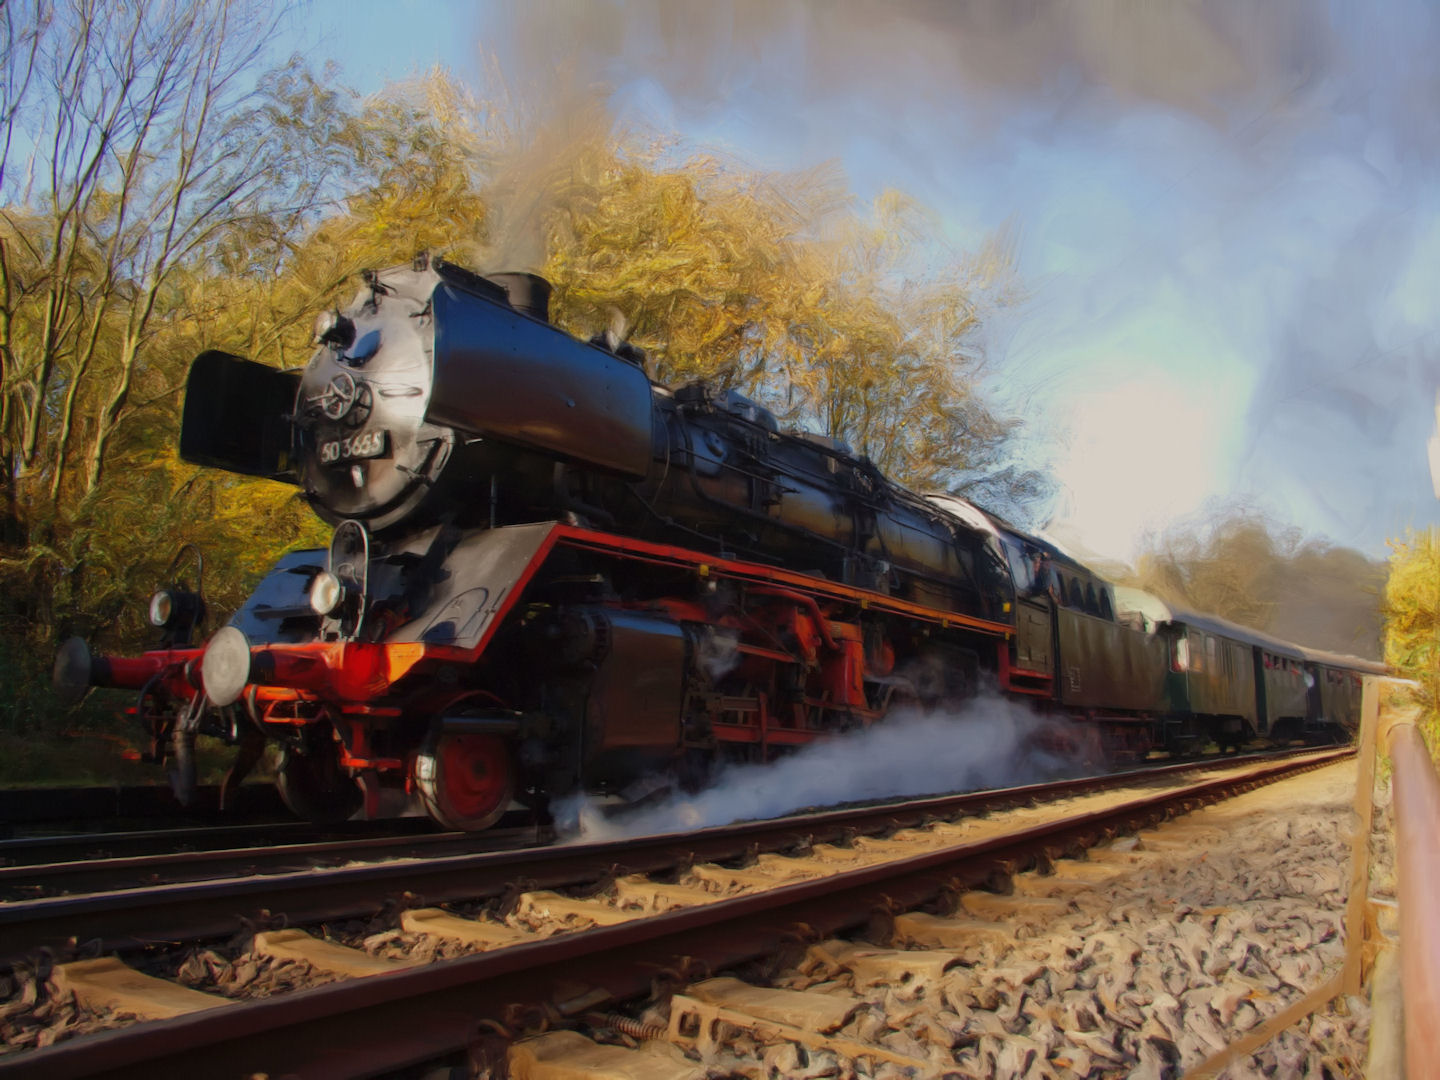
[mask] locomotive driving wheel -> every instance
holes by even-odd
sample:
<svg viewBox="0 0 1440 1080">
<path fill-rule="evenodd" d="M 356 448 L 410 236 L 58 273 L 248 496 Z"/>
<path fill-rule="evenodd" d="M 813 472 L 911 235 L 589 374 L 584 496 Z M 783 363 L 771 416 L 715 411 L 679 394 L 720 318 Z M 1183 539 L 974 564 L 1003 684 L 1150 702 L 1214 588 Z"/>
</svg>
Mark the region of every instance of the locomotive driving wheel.
<svg viewBox="0 0 1440 1080">
<path fill-rule="evenodd" d="M 287 745 L 282 751 L 277 770 L 276 786 L 285 805 L 300 818 L 318 824 L 336 824 L 348 820 L 361 806 L 364 796 L 353 779 L 345 774 L 339 763 L 339 754 L 334 744 L 312 739 L 303 746 Z"/>
<path fill-rule="evenodd" d="M 416 759 L 414 773 L 415 783 L 428 813 L 443 826 L 460 831 L 480 831 L 492 825 L 505 813 L 514 793 L 514 771 L 510 749 L 505 739 L 495 734 L 436 731 L 426 738 Z"/>
</svg>

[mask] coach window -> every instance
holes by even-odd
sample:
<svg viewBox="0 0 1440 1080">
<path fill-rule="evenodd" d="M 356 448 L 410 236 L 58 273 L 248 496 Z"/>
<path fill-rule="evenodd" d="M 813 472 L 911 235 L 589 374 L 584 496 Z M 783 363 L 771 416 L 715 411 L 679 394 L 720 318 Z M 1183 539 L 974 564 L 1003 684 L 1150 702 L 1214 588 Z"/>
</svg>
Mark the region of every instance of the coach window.
<svg viewBox="0 0 1440 1080">
<path fill-rule="evenodd" d="M 1206 646 L 1207 660 L 1212 670 L 1215 670 L 1216 654 L 1216 639 L 1212 636 L 1206 635 Z"/>
<path fill-rule="evenodd" d="M 1002 536 L 1001 542 L 1009 563 L 1017 594 L 1030 596 L 1034 590 L 1035 578 L 1035 558 L 1028 558 L 1024 547 L 1007 536 Z"/>
<path fill-rule="evenodd" d="M 1097 616 L 1100 614 L 1100 610 L 1095 588 L 1093 583 L 1087 583 L 1086 587 L 1084 608 L 1087 614 Z"/>
<path fill-rule="evenodd" d="M 1111 597 L 1111 591 L 1109 587 L 1102 587 L 1099 593 L 1099 613 L 1101 618 L 1111 621 L 1115 619 L 1113 603 Z"/>
<path fill-rule="evenodd" d="M 1195 672 L 1202 672 L 1206 669 L 1204 648 L 1202 646 L 1205 638 L 1204 634 L 1197 632 L 1193 634 L 1195 648 L 1193 649 L 1191 669 Z"/>
<path fill-rule="evenodd" d="M 1070 584 L 1070 600 L 1071 606 L 1081 611 L 1085 610 L 1084 596 L 1080 582 L 1077 578 L 1072 577 Z"/>
</svg>

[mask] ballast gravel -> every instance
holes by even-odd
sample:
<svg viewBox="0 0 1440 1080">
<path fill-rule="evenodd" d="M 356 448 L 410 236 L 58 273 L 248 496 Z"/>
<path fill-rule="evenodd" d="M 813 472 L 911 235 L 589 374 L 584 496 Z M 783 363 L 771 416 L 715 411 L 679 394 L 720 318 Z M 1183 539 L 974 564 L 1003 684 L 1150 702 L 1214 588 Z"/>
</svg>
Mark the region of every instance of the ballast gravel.
<svg viewBox="0 0 1440 1080">
<path fill-rule="evenodd" d="M 1137 854 L 1112 860 L 1123 876 L 1082 893 L 1066 892 L 1067 913 L 1040 919 L 1010 918 L 1011 938 L 978 940 L 956 951 L 958 962 L 939 977 L 913 979 L 900 986 L 865 985 L 815 950 L 803 964 L 768 979 L 776 987 L 860 996 L 864 1003 L 837 1035 L 930 1063 L 921 1071 L 786 1044 L 766 1046 L 738 1031 L 703 1065 L 711 1077 L 779 1078 L 952 1076 L 1047 1077 L 1175 1077 L 1260 1024 L 1333 974 L 1344 959 L 1343 924 L 1355 767 L 1348 762 L 1268 787 L 1184 818 L 1184 829 L 1210 831 L 1212 840 L 1176 850 L 1173 844 L 1119 841 Z M 1261 1052 L 1222 1073 L 1227 1077 L 1354 1077 L 1363 1075 L 1369 1009 L 1364 1001 L 1347 998 L 1336 1011 L 1314 1015 L 1273 1039 Z M 305 964 L 256 957 L 239 938 L 221 948 L 172 952 L 140 966 L 189 986 L 232 998 L 253 999 L 334 981 Z M 16 970 L 0 990 L 0 1054 L 127 1023 L 125 1015 L 97 1014 L 45 991 L 47 971 Z M 442 959 L 474 949 L 397 930 L 392 912 L 329 926 L 323 936 L 377 955 L 418 960 Z M 1377 895 L 1392 881 L 1384 784 L 1377 789 Z M 523 924 L 541 937 L 581 927 L 543 918 Z M 498 916 L 492 901 L 464 914 Z M 964 828 L 1004 827 L 978 819 Z M 664 1023 L 664 1013 L 653 1009 L 649 1021 Z"/>
<path fill-rule="evenodd" d="M 1186 838 L 1210 830 L 1210 842 L 1135 844 L 1119 879 L 1069 897 L 1069 913 L 1040 920 L 1010 919 L 1011 940 L 979 940 L 957 951 L 958 963 L 936 979 L 912 978 L 903 986 L 864 986 L 847 970 L 826 962 L 823 945 L 798 966 L 771 978 L 775 987 L 860 996 L 867 1002 L 837 1035 L 928 1061 L 931 1076 L 1021 1078 L 1176 1077 L 1237 1040 L 1339 971 L 1345 956 L 1343 918 L 1348 879 L 1355 765 L 1349 761 L 1265 788 L 1181 819 Z M 1253 1056 L 1229 1066 L 1222 1077 L 1362 1077 L 1370 1011 L 1364 999 L 1348 998 L 1280 1033 Z M 742 1033 L 703 1064 L 713 1076 L 911 1078 L 916 1070 L 784 1046 L 762 1047 Z"/>
</svg>

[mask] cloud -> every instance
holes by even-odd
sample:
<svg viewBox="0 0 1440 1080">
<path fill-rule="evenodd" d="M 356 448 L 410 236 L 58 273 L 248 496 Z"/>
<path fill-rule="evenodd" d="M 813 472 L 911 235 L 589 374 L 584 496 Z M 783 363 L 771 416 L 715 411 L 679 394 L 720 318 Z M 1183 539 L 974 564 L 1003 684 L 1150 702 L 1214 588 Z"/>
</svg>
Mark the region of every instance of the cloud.
<svg viewBox="0 0 1440 1080">
<path fill-rule="evenodd" d="M 838 157 L 862 196 L 895 184 L 939 208 L 952 238 L 974 238 L 1013 220 L 1031 304 L 989 338 L 1001 352 L 1000 389 L 1029 410 L 1037 457 L 1059 457 L 1072 491 L 1086 490 L 1095 504 L 1183 505 L 1159 474 L 1114 480 L 1116 451 L 1086 451 L 1099 465 L 1088 477 L 1064 432 L 1098 431 L 1106 421 L 1076 416 L 1081 407 L 1105 411 L 1137 383 L 1170 388 L 1185 399 L 1175 417 L 1211 482 L 1267 501 L 1305 526 L 1379 553 L 1386 533 L 1436 515 L 1427 480 L 1425 443 L 1440 366 L 1440 317 L 1430 302 L 1440 285 L 1440 203 L 1433 195 L 1440 156 L 1440 9 L 1412 0 L 1375 7 L 1305 1 L 1016 0 L 1005 4 L 858 0 L 850 3 L 537 0 L 495 14 L 486 43 L 543 95 L 547 84 L 608 88 L 622 118 L 676 126 L 690 138 L 727 143 L 767 165 L 790 168 Z"/>
</svg>

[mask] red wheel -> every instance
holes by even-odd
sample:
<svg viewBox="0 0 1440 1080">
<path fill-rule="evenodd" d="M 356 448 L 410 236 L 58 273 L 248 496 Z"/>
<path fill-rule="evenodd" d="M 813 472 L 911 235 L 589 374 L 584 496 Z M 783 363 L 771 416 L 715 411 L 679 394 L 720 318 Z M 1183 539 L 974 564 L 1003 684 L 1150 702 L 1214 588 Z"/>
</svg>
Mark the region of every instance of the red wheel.
<svg viewBox="0 0 1440 1080">
<path fill-rule="evenodd" d="M 463 831 L 478 831 L 489 827 L 501 817 L 511 801 L 514 787 L 514 773 L 509 747 L 502 737 L 489 734 L 448 733 L 437 731 L 427 737 L 415 762 L 415 781 L 427 811 L 438 822 L 448 828 Z"/>
</svg>

